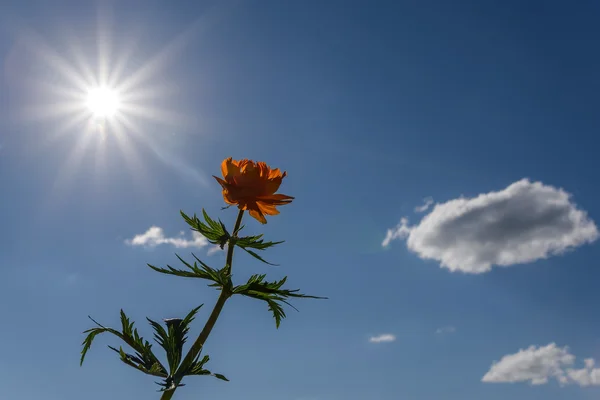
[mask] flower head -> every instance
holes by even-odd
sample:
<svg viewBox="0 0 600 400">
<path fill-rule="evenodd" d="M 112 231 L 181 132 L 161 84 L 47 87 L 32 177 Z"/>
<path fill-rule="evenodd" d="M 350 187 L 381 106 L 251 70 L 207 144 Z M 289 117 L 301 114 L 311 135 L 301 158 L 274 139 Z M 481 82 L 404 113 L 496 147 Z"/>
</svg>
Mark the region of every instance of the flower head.
<svg viewBox="0 0 600 400">
<path fill-rule="evenodd" d="M 276 215 L 280 213 L 275 206 L 289 204 L 295 197 L 275 193 L 281 184 L 282 180 L 286 175 L 286 171 L 282 172 L 278 169 L 271 169 L 265 162 L 256 162 L 245 159 L 237 161 L 230 157 L 223 161 L 221 167 L 223 179 L 213 176 L 223 188 L 222 192 L 225 202 L 231 205 L 237 205 L 240 210 L 248 210 L 250 215 L 263 224 L 267 223 L 265 215 Z"/>
</svg>

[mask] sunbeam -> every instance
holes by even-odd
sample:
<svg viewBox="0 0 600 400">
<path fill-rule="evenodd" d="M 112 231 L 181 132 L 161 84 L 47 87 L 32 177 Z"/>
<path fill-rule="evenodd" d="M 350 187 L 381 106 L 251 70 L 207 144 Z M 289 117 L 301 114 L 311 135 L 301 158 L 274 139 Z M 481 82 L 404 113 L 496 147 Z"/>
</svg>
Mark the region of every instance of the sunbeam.
<svg viewBox="0 0 600 400">
<path fill-rule="evenodd" d="M 31 95 L 31 101 L 18 111 L 25 122 L 43 124 L 44 128 L 36 142 L 38 146 L 37 151 L 47 152 L 50 147 L 70 145 L 55 178 L 53 195 L 48 198 L 49 202 L 60 202 L 68 193 L 69 185 L 82 170 L 82 165 L 87 163 L 96 173 L 115 164 L 115 156 L 122 160 L 136 185 L 147 183 L 152 187 L 139 153 L 134 147 L 136 143 L 149 143 L 160 133 L 162 126 L 174 129 L 185 119 L 174 110 L 166 107 L 167 97 L 177 95 L 171 90 L 167 90 L 164 77 L 158 75 L 161 71 L 157 68 L 149 68 L 146 62 L 134 69 L 126 62 L 133 57 L 125 53 L 113 55 L 108 53 L 116 50 L 109 44 L 104 43 L 112 36 L 101 32 L 108 24 L 99 24 L 96 55 L 89 51 L 90 46 L 75 36 L 68 39 L 64 47 L 67 51 L 61 53 L 34 32 L 21 33 L 21 53 L 25 54 L 23 64 L 34 64 L 30 59 L 45 67 L 44 71 L 24 69 L 22 81 Z M 126 77 L 137 76 L 143 69 L 145 78 L 134 85 Z M 125 40 L 129 51 L 136 47 Z M 105 151 L 116 146 L 121 151 Z M 112 66 L 109 60 L 116 60 L 116 65 Z M 107 162 L 106 157 L 111 157 L 112 162 Z M 64 152 L 64 146 L 56 151 Z M 94 62 L 95 56 L 102 59 Z"/>
<path fill-rule="evenodd" d="M 28 99 L 16 113 L 25 123 L 39 125 L 41 130 L 30 151 L 61 154 L 62 164 L 56 171 L 52 193 L 47 199 L 48 203 L 60 203 L 73 190 L 70 183 L 87 170 L 104 177 L 113 168 L 125 169 L 135 186 L 141 188 L 154 186 L 153 179 L 148 172 L 144 157 L 150 156 L 186 179 L 192 179 L 195 183 L 206 184 L 207 180 L 200 171 L 175 154 L 171 154 L 162 147 L 162 135 L 169 135 L 169 140 L 176 140 L 176 131 L 189 132 L 192 122 L 196 130 L 202 131 L 201 110 L 193 114 L 184 114 L 176 109 L 183 84 L 169 78 L 168 69 L 179 61 L 192 40 L 196 40 L 232 7 L 221 5 L 213 7 L 152 53 L 141 59 L 139 51 L 143 52 L 144 27 L 137 26 L 126 32 L 114 29 L 109 12 L 98 11 L 97 25 L 92 36 L 83 35 L 74 27 L 61 28 L 64 34 L 58 42 L 51 42 L 52 36 L 48 37 L 22 26 L 18 28 L 19 45 L 13 49 L 14 71 L 18 71 L 19 84 Z M 93 184 L 97 176 L 86 177 Z"/>
</svg>

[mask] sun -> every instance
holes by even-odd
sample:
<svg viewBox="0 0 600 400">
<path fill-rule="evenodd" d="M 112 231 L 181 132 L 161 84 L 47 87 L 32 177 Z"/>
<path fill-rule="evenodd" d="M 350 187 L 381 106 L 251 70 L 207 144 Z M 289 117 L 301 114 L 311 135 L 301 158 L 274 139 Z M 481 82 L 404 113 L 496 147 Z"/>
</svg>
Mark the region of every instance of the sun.
<svg viewBox="0 0 600 400">
<path fill-rule="evenodd" d="M 119 110 L 120 102 L 118 94 L 115 90 L 107 87 L 100 87 L 89 90 L 88 93 L 86 103 L 87 107 L 96 117 L 105 118 L 113 117 Z"/>
<path fill-rule="evenodd" d="M 88 35 L 87 26 L 84 34 L 67 35 L 60 44 L 60 51 L 47 42 L 45 36 L 25 28 L 11 52 L 7 73 L 11 81 L 11 89 L 23 91 L 19 94 L 17 119 L 20 123 L 30 125 L 33 131 L 40 133 L 39 150 L 64 154 L 64 160 L 56 174 L 49 202 L 62 201 L 69 195 L 68 187 L 78 173 L 92 174 L 98 185 L 108 184 L 109 173 L 122 170 L 114 165 L 124 166 L 144 192 L 151 187 L 154 194 L 155 179 L 146 169 L 145 161 L 148 150 L 163 164 L 203 185 L 207 183 L 204 175 L 172 153 L 170 143 L 179 129 L 187 130 L 195 117 L 178 111 L 182 101 L 173 101 L 172 96 L 181 96 L 180 90 L 187 94 L 187 86 L 172 79 L 178 75 L 170 72 L 173 66 L 178 71 L 178 57 L 186 54 L 184 49 L 200 30 L 205 18 L 199 19 L 154 52 L 146 53 L 147 47 L 140 41 L 146 37 L 143 26 L 129 33 L 127 25 L 121 29 L 111 20 L 104 20 L 104 8 L 100 7 L 95 35 Z M 30 64 L 44 66 L 44 68 L 30 68 Z M 112 15 L 109 9 L 106 16 Z"/>
</svg>

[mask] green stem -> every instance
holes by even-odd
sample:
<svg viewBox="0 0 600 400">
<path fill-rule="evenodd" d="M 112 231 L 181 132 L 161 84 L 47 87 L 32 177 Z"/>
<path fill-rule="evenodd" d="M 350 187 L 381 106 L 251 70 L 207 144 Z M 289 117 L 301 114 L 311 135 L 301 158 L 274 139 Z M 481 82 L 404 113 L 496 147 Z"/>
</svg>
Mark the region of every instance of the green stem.
<svg viewBox="0 0 600 400">
<path fill-rule="evenodd" d="M 235 247 L 235 243 L 233 243 L 230 241 L 226 258 L 226 268 L 228 268 L 229 275 L 230 274 L 231 274 L 233 255 L 233 251 Z M 244 212 L 244 210 L 239 210 L 237 217 L 232 234 L 233 238 L 237 238 L 237 232 L 240 228 Z"/>
<path fill-rule="evenodd" d="M 180 365 L 176 374 L 174 375 L 178 376 L 180 371 L 184 371 L 196 358 L 201 351 L 205 342 L 210 334 L 221 312 L 226 301 L 231 295 L 230 288 L 223 287 L 216 303 L 204 327 L 188 352 L 186 356 Z M 232 262 L 235 245 L 231 240 L 228 246 L 225 268 L 228 268 L 228 272 L 231 273 Z M 244 210 L 239 210 L 239 211 L 232 234 L 234 239 L 237 235 L 237 232 L 240 227 L 243 218 Z M 161 400 L 170 400 L 174 394 L 176 387 L 171 390 L 165 391 L 161 397 Z M 178 381 L 175 383 L 179 383 L 182 377 L 178 377 Z"/>
</svg>

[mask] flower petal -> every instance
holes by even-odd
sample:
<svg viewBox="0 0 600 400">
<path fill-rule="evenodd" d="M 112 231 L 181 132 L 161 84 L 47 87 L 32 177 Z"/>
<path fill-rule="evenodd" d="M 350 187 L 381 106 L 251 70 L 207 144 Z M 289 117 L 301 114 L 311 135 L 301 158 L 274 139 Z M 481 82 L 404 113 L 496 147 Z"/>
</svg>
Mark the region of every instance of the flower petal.
<svg viewBox="0 0 600 400">
<path fill-rule="evenodd" d="M 289 196 L 281 194 L 272 194 L 274 195 L 259 196 L 255 199 L 258 201 L 275 205 L 283 205 L 291 203 L 294 198 L 294 197 Z"/>
<path fill-rule="evenodd" d="M 239 162 L 232 159 L 232 157 L 229 157 L 222 162 L 221 166 L 222 174 L 225 180 L 230 180 L 227 178 L 230 178 L 236 175 L 239 175 L 240 171 Z"/>
<path fill-rule="evenodd" d="M 254 217 L 256 219 L 263 224 L 266 224 L 267 222 L 267 221 L 263 213 L 259 210 L 251 209 L 249 212 L 250 216 Z"/>
<path fill-rule="evenodd" d="M 227 189 L 228 185 L 229 184 L 222 179 L 213 175 L 213 176 L 222 187 L 222 188 Z"/>
<path fill-rule="evenodd" d="M 265 162 L 257 162 L 257 166 L 259 169 L 260 173 L 260 177 L 264 179 L 268 178 L 269 175 L 271 170 Z"/>
<path fill-rule="evenodd" d="M 269 179 L 282 178 L 284 178 L 287 174 L 284 170 L 283 175 L 281 172 L 279 168 L 277 168 L 275 169 L 270 170 L 269 175 Z"/>
<path fill-rule="evenodd" d="M 263 214 L 272 215 L 277 215 L 281 213 L 276 209 L 275 205 L 266 203 L 259 201 L 258 200 L 257 204 L 260 210 Z"/>
<path fill-rule="evenodd" d="M 264 185 L 264 189 L 265 195 L 273 195 L 279 188 L 282 182 L 282 178 L 273 178 L 275 179 L 270 179 L 266 181 Z"/>
<path fill-rule="evenodd" d="M 225 202 L 228 204 L 233 205 L 238 204 L 238 202 L 231 194 L 228 190 L 224 189 L 222 192 L 223 197 Z"/>
</svg>

